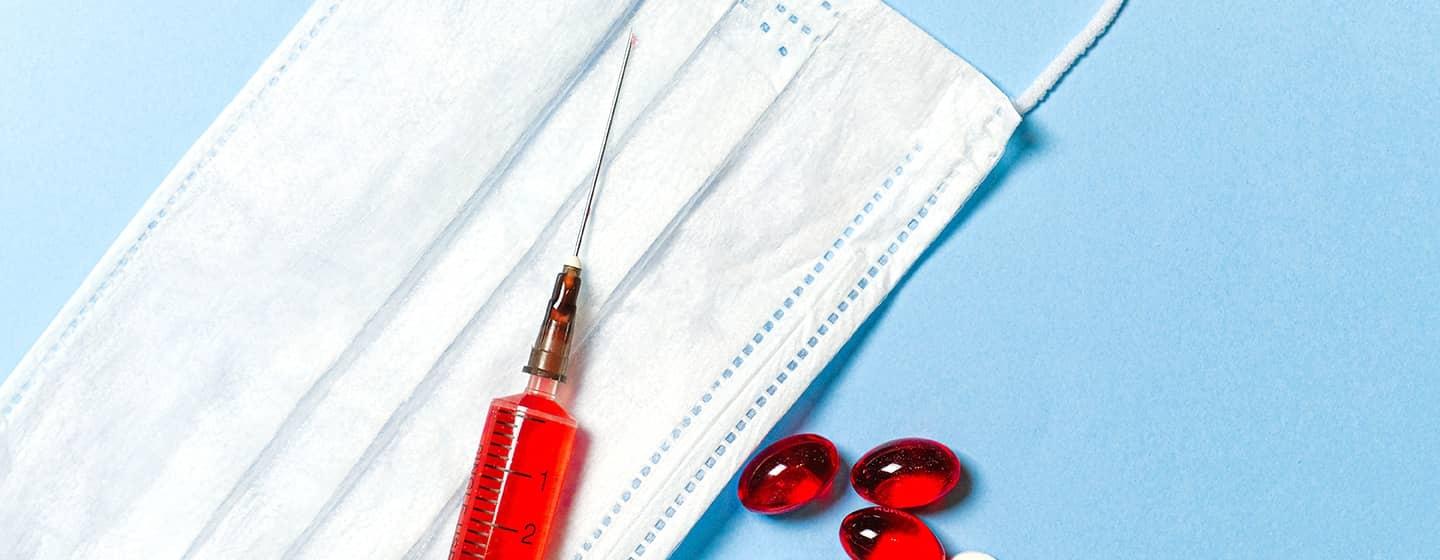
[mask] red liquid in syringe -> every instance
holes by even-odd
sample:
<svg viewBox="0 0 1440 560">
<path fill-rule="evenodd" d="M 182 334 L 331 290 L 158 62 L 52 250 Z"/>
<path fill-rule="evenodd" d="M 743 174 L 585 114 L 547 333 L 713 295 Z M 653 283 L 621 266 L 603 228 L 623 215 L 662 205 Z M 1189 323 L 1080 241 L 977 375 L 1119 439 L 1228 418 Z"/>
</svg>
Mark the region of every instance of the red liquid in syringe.
<svg viewBox="0 0 1440 560">
<path fill-rule="evenodd" d="M 511 560 L 540 559 L 545 554 L 577 428 L 575 420 L 555 399 L 560 384 L 565 378 L 571 334 L 581 282 L 578 259 L 572 258 L 557 276 L 541 328 L 523 371 L 531 376 L 525 393 L 492 400 L 452 544 L 450 560 L 474 559 Z"/>
<path fill-rule="evenodd" d="M 536 376 L 525 393 L 496 399 L 491 405 L 452 547 L 450 559 L 538 559 L 544 556 L 576 430 L 576 422 L 553 398 L 558 381 Z"/>
</svg>

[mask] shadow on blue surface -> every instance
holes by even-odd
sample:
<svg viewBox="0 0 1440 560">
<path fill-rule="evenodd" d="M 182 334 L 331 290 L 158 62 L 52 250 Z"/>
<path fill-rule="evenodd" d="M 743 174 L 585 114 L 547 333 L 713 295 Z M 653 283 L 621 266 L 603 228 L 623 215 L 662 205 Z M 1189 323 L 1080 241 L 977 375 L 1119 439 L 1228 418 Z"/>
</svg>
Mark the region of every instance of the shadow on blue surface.
<svg viewBox="0 0 1440 560">
<path fill-rule="evenodd" d="M 877 325 L 888 313 L 894 301 L 893 293 L 903 290 L 916 271 L 921 269 L 937 248 L 953 237 L 1003 184 L 1011 171 L 1028 157 L 1044 146 L 1044 134 L 1029 121 L 1022 121 L 1009 142 L 1005 155 L 929 247 L 923 251 L 912 269 L 900 279 L 891 295 L 887 297 L 865 321 L 787 413 L 761 443 L 761 449 L 780 438 L 801 432 L 818 401 L 828 396 L 835 381 L 852 368 L 856 352 L 864 347 Z M 737 494 L 738 471 L 673 554 L 674 558 L 701 557 L 715 537 L 724 533 L 735 518 L 739 504 Z M 938 504 L 925 508 L 920 512 L 963 507 L 967 498 L 979 491 L 979 476 L 974 461 L 961 455 L 967 474 L 959 487 Z M 842 456 L 844 464 L 831 492 L 821 501 L 780 517 L 798 520 L 814 517 L 837 502 L 844 493 L 849 491 L 848 472 L 849 462 Z M 953 543 L 938 529 L 937 535 L 948 550 L 956 550 Z"/>
</svg>

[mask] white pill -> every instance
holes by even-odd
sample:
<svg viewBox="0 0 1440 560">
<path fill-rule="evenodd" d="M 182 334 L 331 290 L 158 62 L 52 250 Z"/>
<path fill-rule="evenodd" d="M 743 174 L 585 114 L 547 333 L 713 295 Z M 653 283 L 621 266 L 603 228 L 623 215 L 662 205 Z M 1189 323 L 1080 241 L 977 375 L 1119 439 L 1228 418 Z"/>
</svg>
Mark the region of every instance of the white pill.
<svg viewBox="0 0 1440 560">
<path fill-rule="evenodd" d="M 974 551 L 967 551 L 956 555 L 950 560 L 997 560 L 992 556 L 982 552 Z"/>
</svg>

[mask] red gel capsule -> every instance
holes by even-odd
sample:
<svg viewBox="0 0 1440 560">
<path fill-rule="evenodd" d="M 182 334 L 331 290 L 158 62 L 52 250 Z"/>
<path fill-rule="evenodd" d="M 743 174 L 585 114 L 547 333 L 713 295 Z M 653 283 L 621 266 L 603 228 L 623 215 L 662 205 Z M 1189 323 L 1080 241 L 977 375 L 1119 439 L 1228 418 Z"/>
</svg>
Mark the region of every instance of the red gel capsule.
<svg viewBox="0 0 1440 560">
<path fill-rule="evenodd" d="M 829 490 L 839 469 L 840 464 L 836 447 L 828 440 L 815 434 L 799 434 L 778 440 L 761 451 L 746 465 L 739 478 L 738 491 L 739 501 L 749 510 L 764 514 L 778 514 L 794 510 L 823 495 Z"/>
<path fill-rule="evenodd" d="M 854 560 L 944 560 L 945 552 L 935 535 L 919 518 L 906 512 L 885 507 L 870 507 L 853 512 L 845 517 L 840 528 L 840 540 L 847 554 Z"/>
<path fill-rule="evenodd" d="M 868 452 L 857 461 L 851 471 L 852 485 L 861 497 L 873 503 L 894 508 L 914 508 L 935 502 L 955 487 L 963 476 L 963 469 L 957 455 L 942 443 L 923 438 L 905 438 L 884 443 Z"/>
</svg>

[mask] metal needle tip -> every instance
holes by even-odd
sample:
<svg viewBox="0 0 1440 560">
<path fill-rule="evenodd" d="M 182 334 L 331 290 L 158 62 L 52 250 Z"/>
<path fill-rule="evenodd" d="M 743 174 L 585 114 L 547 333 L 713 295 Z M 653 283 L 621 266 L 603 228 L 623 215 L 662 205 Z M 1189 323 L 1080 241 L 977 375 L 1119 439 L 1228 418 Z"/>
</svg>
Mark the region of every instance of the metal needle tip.
<svg viewBox="0 0 1440 560">
<path fill-rule="evenodd" d="M 595 168 L 591 187 L 588 196 L 573 254 L 574 262 L 578 261 L 585 233 L 587 229 L 603 167 L 609 138 L 611 133 L 631 53 L 638 41 L 635 34 L 631 32 L 623 58 L 619 76 L 614 93 L 600 152 Z"/>
</svg>

